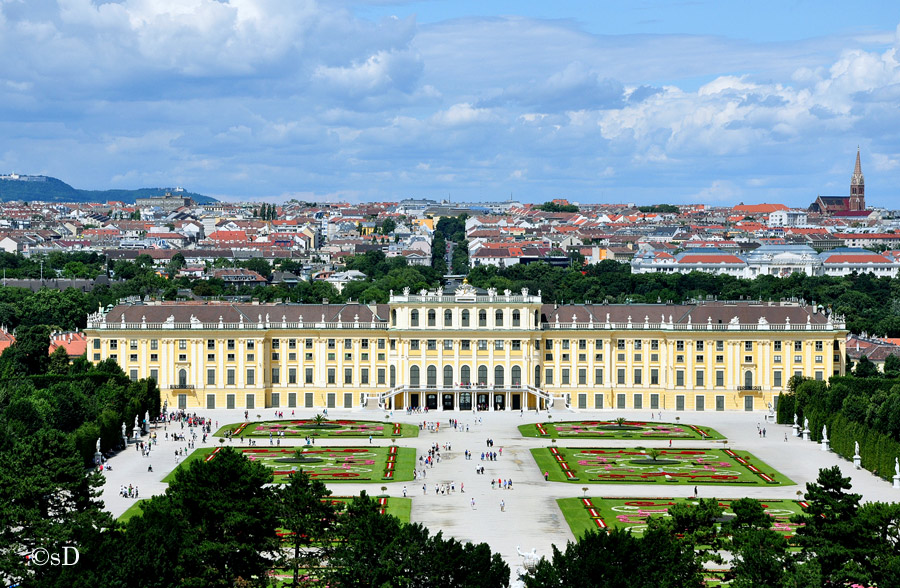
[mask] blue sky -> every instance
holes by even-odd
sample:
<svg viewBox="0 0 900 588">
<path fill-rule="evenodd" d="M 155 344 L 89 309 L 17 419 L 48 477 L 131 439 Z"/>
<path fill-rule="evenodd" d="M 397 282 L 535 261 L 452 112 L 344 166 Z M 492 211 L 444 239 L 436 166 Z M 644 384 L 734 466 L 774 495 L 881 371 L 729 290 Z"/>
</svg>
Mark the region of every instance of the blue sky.
<svg viewBox="0 0 900 588">
<path fill-rule="evenodd" d="M 231 200 L 395 200 L 409 196 L 481 201 L 512 197 L 529 203 L 559 197 L 581 202 L 688 203 L 728 204 L 777 201 L 804 207 L 819 194 L 847 194 L 857 144 L 861 147 L 869 204 L 896 207 L 900 174 L 900 4 L 889 2 L 573 1 L 202 0 L 0 0 L 0 173 L 48 174 L 87 189 L 177 186 Z"/>
</svg>

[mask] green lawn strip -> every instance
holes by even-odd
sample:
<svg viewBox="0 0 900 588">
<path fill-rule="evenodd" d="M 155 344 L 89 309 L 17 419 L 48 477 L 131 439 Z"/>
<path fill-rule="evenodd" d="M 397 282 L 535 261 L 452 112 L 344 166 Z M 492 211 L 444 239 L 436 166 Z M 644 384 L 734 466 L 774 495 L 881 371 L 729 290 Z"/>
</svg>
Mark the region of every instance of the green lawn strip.
<svg viewBox="0 0 900 588">
<path fill-rule="evenodd" d="M 180 461 L 179 465 L 163 478 L 161 482 L 170 483 L 175 479 L 175 472 L 186 464 L 196 460 L 206 458 L 216 447 L 200 447 L 202 448 L 196 449 L 185 458 Z M 172 457 L 174 458 L 174 453 Z"/>
<path fill-rule="evenodd" d="M 565 498 L 563 499 L 557 499 L 557 503 L 562 513 L 574 536 L 578 539 L 582 538 L 587 531 L 592 530 L 599 530 L 600 528 L 589 515 L 580 498 Z"/>
<path fill-rule="evenodd" d="M 567 478 L 551 454 L 548 448 L 534 448 L 530 450 L 533 457 L 542 475 L 545 472 L 549 474 L 549 480 L 556 482 L 568 482 Z"/>
<path fill-rule="evenodd" d="M 286 419 L 232 423 L 221 427 L 216 431 L 215 436 L 224 436 L 229 432 L 235 437 L 242 437 L 265 438 L 269 437 L 269 427 L 275 427 L 276 431 L 280 429 L 285 432 L 285 437 L 301 438 L 312 437 L 347 438 L 366 438 L 370 436 L 378 438 L 416 437 L 419 433 L 418 425 L 402 423 L 396 423 L 389 421 L 368 421 L 348 419 L 332 419 L 324 422 L 325 427 L 315 427 L 311 419 Z M 310 423 L 308 427 L 291 426 L 301 422 Z M 400 435 L 394 435 L 395 426 L 400 424 Z M 340 425 L 335 427 L 326 425 Z"/>
<path fill-rule="evenodd" d="M 627 423 L 643 427 L 643 431 L 634 429 L 621 431 L 606 429 L 596 429 L 597 423 L 601 426 L 615 425 L 614 421 L 563 421 L 521 425 L 517 428 L 524 437 L 534 437 L 576 439 L 586 438 L 597 439 L 646 441 L 658 439 L 665 440 L 671 439 L 692 440 L 720 440 L 725 438 L 714 429 L 709 427 L 692 425 L 685 423 L 667 423 L 651 421 L 627 421 Z M 570 433 L 560 433 L 557 427 L 569 427 L 572 426 L 584 426 L 586 430 Z M 682 429 L 676 433 L 660 430 L 646 435 L 645 431 L 655 429 L 659 427 L 668 427 Z M 692 426 L 704 432 L 706 436 L 699 434 Z M 542 427 L 546 434 L 541 434 L 538 424 Z"/>
<path fill-rule="evenodd" d="M 143 513 L 141 504 L 145 499 L 139 499 L 134 502 L 130 507 L 117 518 L 117 521 L 124 524 L 128 522 L 132 517 L 139 516 Z"/>
<path fill-rule="evenodd" d="M 272 446 L 243 447 L 227 444 L 245 455 L 261 461 L 275 471 L 286 472 L 274 475 L 274 483 L 284 483 L 288 481 L 288 473 L 293 467 L 315 474 L 313 465 L 281 463 L 275 462 L 276 458 L 293 457 L 296 449 L 303 449 L 304 453 L 316 451 L 330 451 L 339 452 L 345 449 L 363 450 L 374 455 L 373 463 L 358 467 L 371 471 L 367 472 L 353 472 L 361 475 L 352 477 L 314 476 L 326 483 L 368 483 L 407 482 L 412 480 L 415 467 L 416 451 L 412 448 L 397 447 L 397 456 L 393 478 L 384 480 L 384 475 L 389 446 L 362 446 L 358 447 L 308 446 L 294 447 Z M 174 470 L 164 478 L 163 482 L 169 483 L 174 480 L 175 472 L 185 464 L 197 459 L 205 459 L 214 451 L 215 447 L 204 447 L 195 450 Z M 347 455 L 352 458 L 352 454 Z"/>
<path fill-rule="evenodd" d="M 659 485 L 674 484 L 705 486 L 716 485 L 794 485 L 793 481 L 745 451 L 737 451 L 715 448 L 689 448 L 661 449 L 660 461 L 668 457 L 679 460 L 682 464 L 633 464 L 632 460 L 642 458 L 641 451 L 635 448 L 583 448 L 548 447 L 532 449 L 532 454 L 541 472 L 548 472 L 551 481 L 584 483 L 651 484 Z M 552 453 L 555 448 L 568 468 L 568 473 Z M 580 464 L 594 460 L 598 463 Z M 755 467 L 759 474 L 752 471 L 750 467 Z M 765 479 L 762 475 L 770 477 L 771 481 Z"/>
</svg>

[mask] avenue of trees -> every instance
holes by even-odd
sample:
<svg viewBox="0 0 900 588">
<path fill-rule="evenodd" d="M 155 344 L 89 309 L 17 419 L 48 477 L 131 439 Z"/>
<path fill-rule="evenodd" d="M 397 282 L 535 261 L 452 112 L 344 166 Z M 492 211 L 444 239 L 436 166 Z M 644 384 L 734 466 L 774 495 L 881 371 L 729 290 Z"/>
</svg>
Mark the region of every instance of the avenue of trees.
<svg viewBox="0 0 900 588">
<path fill-rule="evenodd" d="M 62 346 L 49 355 L 49 328 L 40 325 L 18 328 L 16 342 L 0 354 L 0 410 L 19 416 L 32 428 L 52 430 L 56 433 L 70 436 L 84 466 L 93 462 L 97 439 L 101 439 L 101 451 L 108 452 L 122 445 L 121 425 L 125 423 L 130 436 L 135 416 L 142 422 L 147 412 L 153 417 L 160 413 L 159 392 L 155 380 L 148 379 L 132 382 L 113 359 L 94 365 L 82 356 L 75 359 L 70 366 L 68 354 Z"/>
<path fill-rule="evenodd" d="M 812 440 L 821 441 L 822 427 L 826 425 L 831 449 L 849 460 L 854 459 L 855 443 L 859 443 L 862 467 L 888 480 L 894 476 L 894 459 L 900 455 L 900 361 L 891 355 L 885 365 L 885 373 L 881 374 L 868 359 L 862 358 L 855 366 L 852 374 L 841 377 L 832 377 L 828 382 L 799 379 L 791 379 L 792 393 L 781 395 L 778 408 L 778 422 L 792 425 L 795 413 L 800 426 L 808 417 Z"/>
</svg>

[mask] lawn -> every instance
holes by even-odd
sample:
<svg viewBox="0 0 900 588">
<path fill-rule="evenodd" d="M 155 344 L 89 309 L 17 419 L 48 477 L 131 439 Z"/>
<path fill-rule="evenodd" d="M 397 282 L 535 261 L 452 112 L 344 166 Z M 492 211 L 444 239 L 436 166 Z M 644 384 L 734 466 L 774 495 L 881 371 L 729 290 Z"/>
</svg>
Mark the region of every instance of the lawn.
<svg viewBox="0 0 900 588">
<path fill-rule="evenodd" d="M 418 436 L 419 430 L 417 425 L 400 423 L 337 419 L 333 420 L 299 419 L 286 419 L 255 422 L 235 423 L 223 426 L 216 432 L 214 436 L 224 436 L 228 433 L 235 437 L 263 437 L 278 436 L 283 433 L 284 437 L 333 437 L 337 438 L 356 437 L 390 438 Z"/>
<path fill-rule="evenodd" d="M 667 423 L 652 421 L 624 421 L 620 423 L 613 420 L 604 421 L 578 421 L 546 422 L 519 426 L 520 433 L 526 437 L 572 438 L 631 439 L 636 441 L 658 439 L 713 440 L 725 438 L 712 428 L 696 426 L 691 424 Z"/>
<path fill-rule="evenodd" d="M 318 446 L 280 447 L 246 447 L 234 448 L 252 460 L 260 461 L 272 469 L 275 483 L 285 483 L 293 471 L 304 470 L 313 478 L 327 482 L 375 482 L 412 481 L 415 464 L 415 449 L 394 446 L 328 447 Z M 208 447 L 195 450 L 179 467 L 198 459 L 212 460 L 219 448 Z M 176 469 L 162 480 L 170 483 L 174 478 Z M 302 455 L 296 456 L 297 451 L 301 451 Z"/>
<path fill-rule="evenodd" d="M 141 515 L 143 511 L 142 510 L 141 504 L 145 499 L 139 499 L 134 502 L 127 510 L 118 517 L 117 521 L 123 524 L 128 522 L 132 517 Z"/>
<path fill-rule="evenodd" d="M 641 536 L 647 528 L 647 522 L 650 517 L 667 516 L 668 508 L 677 503 L 696 503 L 696 500 L 688 498 L 608 498 L 588 497 L 560 499 L 557 502 L 574 535 L 579 538 L 589 529 L 622 528 L 627 529 L 636 536 Z M 772 529 L 781 533 L 788 538 L 793 536 L 798 525 L 790 522 L 790 516 L 801 513 L 806 503 L 790 500 L 773 499 L 761 501 L 766 511 L 772 518 Z M 733 501 L 720 499 L 718 504 L 725 509 L 725 516 L 733 515 L 730 506 Z"/>
<path fill-rule="evenodd" d="M 567 448 L 547 447 L 531 449 L 532 454 L 540 470 L 549 474 L 549 480 L 563 482 L 706 485 L 754 485 L 758 484 L 781 485 L 791 485 L 795 483 L 745 451 L 715 448 L 677 449 L 660 449 L 656 460 L 643 448 Z"/>
</svg>

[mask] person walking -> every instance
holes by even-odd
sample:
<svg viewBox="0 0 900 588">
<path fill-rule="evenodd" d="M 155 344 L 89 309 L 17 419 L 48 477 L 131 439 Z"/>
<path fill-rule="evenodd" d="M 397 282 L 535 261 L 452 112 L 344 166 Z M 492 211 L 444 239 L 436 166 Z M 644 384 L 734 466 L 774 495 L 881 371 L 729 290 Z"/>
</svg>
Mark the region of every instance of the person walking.
<svg viewBox="0 0 900 588">
<path fill-rule="evenodd" d="M 471 500 L 471 506 L 472 510 L 475 510 L 476 508 L 475 504 L 475 500 L 474 496 Z"/>
<path fill-rule="evenodd" d="M 505 512 L 505 501 L 501 499 L 500 502 L 500 508 L 501 512 Z"/>
<path fill-rule="evenodd" d="M 402 491 L 404 499 L 405 498 L 407 497 L 407 488 L 404 484 Z"/>
<path fill-rule="evenodd" d="M 697 497 L 698 495 L 698 490 L 697 486 L 694 486 L 694 497 Z"/>
</svg>

